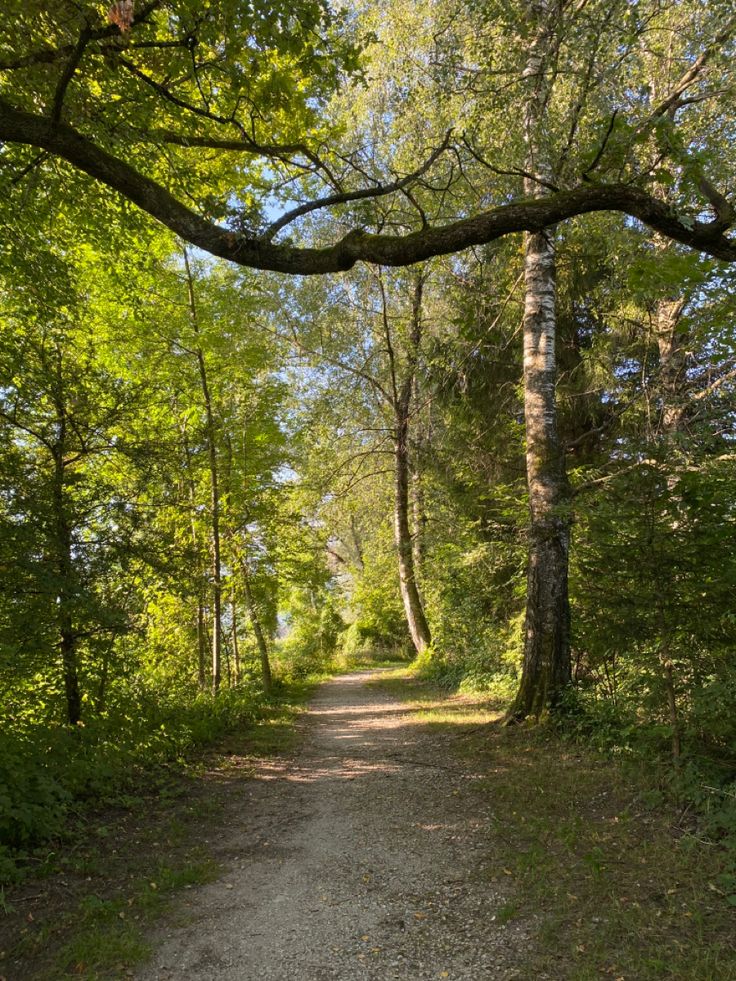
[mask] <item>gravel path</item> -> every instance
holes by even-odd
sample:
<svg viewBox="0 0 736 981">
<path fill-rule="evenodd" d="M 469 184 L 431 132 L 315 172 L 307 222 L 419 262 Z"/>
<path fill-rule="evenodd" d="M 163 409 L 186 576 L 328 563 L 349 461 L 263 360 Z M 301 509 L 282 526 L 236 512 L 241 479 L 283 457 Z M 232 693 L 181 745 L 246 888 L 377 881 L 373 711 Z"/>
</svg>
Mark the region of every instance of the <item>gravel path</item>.
<svg viewBox="0 0 736 981">
<path fill-rule="evenodd" d="M 226 871 L 216 882 L 198 889 L 152 941 L 156 954 L 138 975 L 139 981 L 333 981 L 446 978 L 455 981 L 487 981 L 523 977 L 513 968 L 527 939 L 524 924 L 500 925 L 494 916 L 505 899 L 489 880 L 488 836 L 494 833 L 488 798 L 475 785 L 480 776 L 450 756 L 450 735 L 417 724 L 415 710 L 365 683 L 379 672 L 363 671 L 339 677 L 321 686 L 306 713 L 304 740 L 296 758 L 261 764 L 254 780 L 236 786 L 228 810 L 228 830 L 217 853 Z"/>
</svg>

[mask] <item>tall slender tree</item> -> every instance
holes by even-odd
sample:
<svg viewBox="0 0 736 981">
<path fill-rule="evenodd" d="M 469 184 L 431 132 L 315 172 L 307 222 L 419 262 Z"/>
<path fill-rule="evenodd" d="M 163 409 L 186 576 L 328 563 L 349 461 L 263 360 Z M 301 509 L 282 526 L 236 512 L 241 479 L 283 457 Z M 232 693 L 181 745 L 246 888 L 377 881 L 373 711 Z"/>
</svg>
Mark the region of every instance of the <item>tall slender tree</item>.
<svg viewBox="0 0 736 981">
<path fill-rule="evenodd" d="M 556 396 L 556 272 L 554 227 L 525 235 L 524 270 L 525 287 L 523 376 L 527 474 L 530 515 L 530 536 L 522 676 L 518 695 L 510 713 L 512 717 L 537 715 L 556 702 L 570 681 L 568 567 L 570 543 L 569 489 L 565 469 L 564 451 L 558 430 Z M 526 149 L 524 188 L 529 197 L 537 197 L 554 179 L 546 135 L 553 58 L 558 44 L 561 10 L 558 0 L 534 0 L 528 6 L 530 45 L 523 77 L 525 87 L 524 138 Z"/>
<path fill-rule="evenodd" d="M 205 355 L 200 342 L 200 330 L 195 283 L 186 246 L 183 254 L 190 321 L 195 342 L 194 355 L 196 360 L 201 389 L 201 396 L 204 408 L 205 424 L 204 428 L 209 469 L 211 516 L 212 594 L 213 611 L 212 620 L 212 688 L 214 695 L 218 692 L 221 680 L 222 640 L 223 636 L 222 621 L 222 595 L 221 505 L 217 429 L 211 387 Z"/>
</svg>

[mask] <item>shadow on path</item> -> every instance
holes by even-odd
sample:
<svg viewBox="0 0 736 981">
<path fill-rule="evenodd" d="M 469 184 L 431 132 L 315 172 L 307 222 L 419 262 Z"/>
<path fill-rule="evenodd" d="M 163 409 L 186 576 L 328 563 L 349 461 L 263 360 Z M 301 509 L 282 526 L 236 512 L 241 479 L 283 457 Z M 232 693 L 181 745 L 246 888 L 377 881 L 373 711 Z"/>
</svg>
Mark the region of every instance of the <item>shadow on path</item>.
<svg viewBox="0 0 736 981">
<path fill-rule="evenodd" d="M 484 867 L 494 823 L 487 797 L 473 787 L 481 775 L 464 768 L 449 752 L 447 732 L 421 725 L 420 712 L 366 683 L 381 675 L 365 671 L 339 677 L 320 687 L 307 714 L 302 748 L 293 759 L 263 762 L 250 782 L 234 784 L 229 831 L 218 852 L 227 872 L 216 882 L 198 890 L 165 929 L 154 936 L 155 958 L 138 976 L 141 981 L 215 981 L 306 981 L 446 978 L 467 981 L 514 978 L 515 953 L 526 941 L 525 924 L 501 926 L 493 916 L 504 900 Z"/>
</svg>

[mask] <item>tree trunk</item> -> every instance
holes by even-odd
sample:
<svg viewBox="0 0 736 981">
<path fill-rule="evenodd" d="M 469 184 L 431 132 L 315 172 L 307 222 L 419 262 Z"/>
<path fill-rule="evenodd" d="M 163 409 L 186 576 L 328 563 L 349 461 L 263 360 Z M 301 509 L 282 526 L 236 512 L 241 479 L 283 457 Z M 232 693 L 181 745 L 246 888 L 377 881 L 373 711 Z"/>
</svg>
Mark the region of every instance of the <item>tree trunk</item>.
<svg viewBox="0 0 736 981">
<path fill-rule="evenodd" d="M 424 538 L 424 526 L 427 520 L 424 509 L 424 497 L 421 476 L 417 469 L 413 469 L 411 475 L 412 534 L 413 556 L 415 571 L 418 579 L 422 578 L 425 555 Z"/>
<path fill-rule="evenodd" d="M 362 545 L 361 540 L 356 525 L 355 515 L 351 513 L 350 520 L 350 525 L 353 550 L 353 557 L 359 570 L 362 572 L 364 569 L 364 563 Z"/>
<path fill-rule="evenodd" d="M 522 683 L 510 715 L 517 719 L 532 715 L 537 716 L 554 705 L 571 679 L 569 636 L 568 562 L 570 537 L 569 493 L 564 464 L 564 453 L 557 431 L 555 396 L 555 272 L 554 243 L 550 234 L 546 232 L 527 236 L 525 260 L 526 297 L 524 320 L 524 380 L 527 478 L 529 494 L 530 528 Z"/>
<path fill-rule="evenodd" d="M 677 432 L 681 427 L 685 407 L 687 354 L 686 349 L 686 337 L 680 330 L 680 322 L 686 302 L 685 298 L 661 299 L 657 304 L 654 317 L 656 336 L 659 353 L 659 375 L 662 397 L 661 431 L 668 436 Z"/>
<path fill-rule="evenodd" d="M 220 527 L 220 502 L 215 420 L 203 349 L 198 345 L 195 352 L 199 371 L 205 414 L 205 432 L 208 454 L 211 489 L 212 554 L 213 619 L 212 642 L 212 691 L 215 696 L 219 690 L 221 679 L 222 642 L 222 573 Z M 194 283 L 186 249 L 184 249 L 184 260 L 187 278 L 190 316 L 195 335 L 199 337 L 199 326 L 194 289 Z"/>
<path fill-rule="evenodd" d="M 204 571 L 202 567 L 196 521 L 196 487 L 191 464 L 191 452 L 184 427 L 181 432 L 186 461 L 191 511 L 191 528 L 193 549 L 196 556 L 197 568 L 197 617 L 196 621 L 198 686 L 201 692 L 206 689 L 206 658 L 207 636 L 205 620 L 204 587 Z"/>
<path fill-rule="evenodd" d="M 197 599 L 198 604 L 197 615 L 197 623 L 198 685 L 200 690 L 204 691 L 206 687 L 206 660 L 205 655 L 207 644 L 207 633 L 206 628 L 204 603 L 202 593 L 200 588 Z"/>
<path fill-rule="evenodd" d="M 422 653 L 431 643 L 431 635 L 424 611 L 416 580 L 412 538 L 409 520 L 409 466 L 407 441 L 408 421 L 405 417 L 397 420 L 398 433 L 395 448 L 395 509 L 394 520 L 395 538 L 398 554 L 400 582 L 400 588 L 409 630 L 417 653 Z"/>
<path fill-rule="evenodd" d="M 688 337 L 682 330 L 681 320 L 687 301 L 687 296 L 671 294 L 658 299 L 652 312 L 652 325 L 659 354 L 658 393 L 662 411 L 658 413 L 655 439 L 668 442 L 684 428 L 687 399 L 687 357 Z M 658 596 L 660 636 L 659 660 L 661 665 L 667 716 L 671 730 L 671 744 L 673 760 L 678 763 L 681 753 L 681 735 L 675 679 L 675 667 L 671 655 L 667 605 L 664 595 Z M 680 69 L 673 55 L 673 47 L 671 39 L 667 48 L 667 58 L 660 75 L 655 76 L 650 98 L 655 106 L 667 96 L 674 72 L 678 74 Z M 674 468 L 667 475 L 667 491 L 675 510 L 670 525 L 671 534 L 676 534 L 679 524 L 677 512 L 682 504 L 676 489 L 677 477 Z M 656 197 L 671 207 L 676 205 L 671 187 L 656 182 L 653 189 Z M 657 252 L 665 257 L 672 251 L 671 245 L 665 237 L 658 234 L 654 236 Z M 673 464 L 679 455 L 676 445 L 665 445 L 666 458 L 671 458 L 671 450 L 675 449 Z M 651 165 L 657 166 L 656 155 L 652 153 Z"/>
<path fill-rule="evenodd" d="M 59 390 L 56 401 L 58 438 L 52 452 L 54 465 L 53 492 L 55 533 L 56 567 L 59 582 L 56 600 L 57 623 L 68 724 L 76 727 L 81 720 L 81 697 L 78 673 L 77 640 L 74 628 L 72 606 L 73 579 L 72 542 L 71 529 L 67 514 L 64 490 L 65 478 L 66 413 L 63 401 L 63 393 Z"/>
<path fill-rule="evenodd" d="M 62 665 L 68 720 L 70 726 L 77 726 L 81 719 L 81 696 L 79 683 L 76 635 L 74 630 L 70 594 L 72 564 L 71 557 L 70 540 L 67 527 L 62 516 L 58 526 L 58 545 L 59 549 L 58 570 L 60 581 L 58 596 L 58 624 Z"/>
<path fill-rule="evenodd" d="M 216 695 L 220 687 L 221 675 L 222 633 L 222 582 L 221 559 L 220 518 L 220 503 L 217 452 L 215 440 L 215 424 L 207 381 L 205 361 L 201 349 L 197 349 L 206 413 L 206 433 L 211 483 L 212 560 L 213 619 L 212 640 L 212 692 Z"/>
<path fill-rule="evenodd" d="M 654 320 L 659 356 L 659 383 L 662 407 L 659 422 L 659 433 L 668 440 L 684 428 L 687 399 L 687 336 L 681 329 L 680 321 L 686 304 L 686 297 L 675 298 L 662 298 L 656 305 Z M 671 657 L 666 605 L 664 597 L 660 597 L 660 661 L 662 666 L 668 718 L 671 730 L 671 745 L 673 761 L 678 764 L 682 751 L 682 741 L 675 678 L 675 666 Z M 670 527 L 672 534 L 676 533 L 679 526 L 677 513 L 682 505 L 681 497 L 677 492 L 677 476 L 675 470 L 667 475 L 667 490 L 675 510 Z"/>
<path fill-rule="evenodd" d="M 417 581 L 421 582 L 424 569 L 425 557 L 425 525 L 427 520 L 425 511 L 424 488 L 421 472 L 417 462 L 421 457 L 421 452 L 424 447 L 421 430 L 421 416 L 419 398 L 419 381 L 415 369 L 412 390 L 412 402 L 415 421 L 414 426 L 415 433 L 411 453 L 411 470 L 410 493 L 412 520 L 412 538 L 414 567 Z"/>
<path fill-rule="evenodd" d="M 256 639 L 259 651 L 261 666 L 262 681 L 266 694 L 272 690 L 272 676 L 268 651 L 268 647 L 263 629 L 260 620 L 252 591 L 249 574 L 245 560 L 243 558 L 242 567 L 245 593 L 249 616 Z"/>
<path fill-rule="evenodd" d="M 394 352 L 386 312 L 386 302 L 384 296 L 384 319 L 387 348 L 391 370 L 395 432 L 394 455 L 395 482 L 394 529 L 398 557 L 401 594 L 408 626 L 416 652 L 420 654 L 431 645 L 431 635 L 417 583 L 414 555 L 414 546 L 411 532 L 409 512 L 409 483 L 410 479 L 409 436 L 410 408 L 422 331 L 421 312 L 424 279 L 420 273 L 416 282 L 412 310 L 412 317 L 406 373 L 400 386 L 398 385 Z"/>
<path fill-rule="evenodd" d="M 568 570 L 570 536 L 569 491 L 565 470 L 564 451 L 558 435 L 555 392 L 556 372 L 556 275 L 554 230 L 550 229 L 525 235 L 524 381 L 527 480 L 529 493 L 530 527 L 523 667 L 519 691 L 509 717 L 513 719 L 536 716 L 553 707 L 571 680 Z M 542 142 L 548 91 L 545 73 L 556 16 L 549 0 L 539 0 L 531 5 L 531 14 L 535 19 L 535 34 L 524 75 L 529 88 L 524 120 L 527 149 L 527 170 L 531 176 L 524 179 L 525 194 L 539 197 L 544 180 L 552 177 Z"/>
<path fill-rule="evenodd" d="M 231 630 L 234 665 L 234 678 L 236 687 L 239 683 L 241 678 L 239 645 L 237 627 L 237 608 L 234 596 L 231 599 Z"/>
<path fill-rule="evenodd" d="M 107 685 L 109 669 L 109 662 L 110 658 L 108 649 L 103 655 L 103 657 L 97 690 L 96 707 L 97 714 L 101 714 L 104 710 L 106 702 L 107 692 Z"/>
<path fill-rule="evenodd" d="M 669 658 L 666 644 L 661 653 L 661 661 L 663 670 L 669 722 L 671 730 L 671 749 L 674 763 L 680 760 L 682 750 L 681 731 L 675 686 L 673 664 Z"/>
</svg>

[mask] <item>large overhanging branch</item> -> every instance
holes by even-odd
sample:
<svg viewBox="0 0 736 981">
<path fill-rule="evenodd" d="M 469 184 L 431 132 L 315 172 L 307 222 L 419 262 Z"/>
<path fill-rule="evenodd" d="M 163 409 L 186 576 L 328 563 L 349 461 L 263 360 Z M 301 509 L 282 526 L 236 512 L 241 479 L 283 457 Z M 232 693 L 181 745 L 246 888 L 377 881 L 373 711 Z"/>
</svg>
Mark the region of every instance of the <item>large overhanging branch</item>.
<svg viewBox="0 0 736 981">
<path fill-rule="evenodd" d="M 240 234 L 209 221 L 186 206 L 167 189 L 141 173 L 66 124 L 21 110 L 0 99 L 0 141 L 33 146 L 62 158 L 91 177 L 114 189 L 188 242 L 216 256 L 247 267 L 299 275 L 311 275 L 345 271 L 361 261 L 390 266 L 406 266 L 439 255 L 452 254 L 520 231 L 536 231 L 581 214 L 608 211 L 625 213 L 671 239 L 724 261 L 736 263 L 736 242 L 725 236 L 722 221 L 706 223 L 678 215 L 673 208 L 640 188 L 623 184 L 589 184 L 569 190 L 562 190 L 534 199 L 521 199 L 443 226 L 427 227 L 406 235 L 371 234 L 357 228 L 329 247 L 303 248 L 267 241 L 251 235 Z"/>
</svg>

